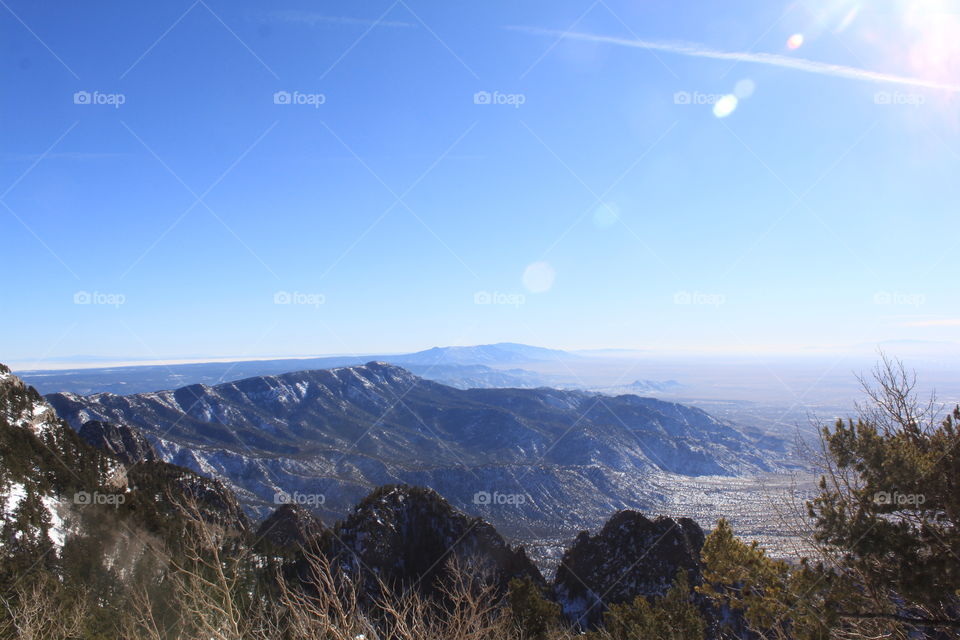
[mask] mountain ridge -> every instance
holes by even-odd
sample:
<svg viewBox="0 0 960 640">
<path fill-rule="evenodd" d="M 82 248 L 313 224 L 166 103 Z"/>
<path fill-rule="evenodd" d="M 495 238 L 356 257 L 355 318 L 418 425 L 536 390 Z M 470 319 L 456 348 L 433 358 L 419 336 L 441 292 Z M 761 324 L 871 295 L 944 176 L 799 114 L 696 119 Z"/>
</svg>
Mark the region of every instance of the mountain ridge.
<svg viewBox="0 0 960 640">
<path fill-rule="evenodd" d="M 163 459 L 208 475 L 226 478 L 251 511 L 262 516 L 279 490 L 324 496 L 314 501 L 318 516 L 339 517 L 376 485 L 407 484 L 433 487 L 462 510 L 484 517 L 511 534 L 540 530 L 589 528 L 618 508 L 651 508 L 657 501 L 644 480 L 647 473 L 662 472 L 689 475 L 734 475 L 769 470 L 766 455 L 731 425 L 695 408 L 628 394 L 609 396 L 584 391 L 549 389 L 457 389 L 415 376 L 406 369 L 380 361 L 364 365 L 255 377 L 214 386 L 191 385 L 174 390 L 122 396 L 111 394 L 51 394 L 46 398 L 75 429 L 91 420 L 132 425 L 140 429 Z M 486 494 L 513 496 L 509 505 L 483 501 Z"/>
</svg>

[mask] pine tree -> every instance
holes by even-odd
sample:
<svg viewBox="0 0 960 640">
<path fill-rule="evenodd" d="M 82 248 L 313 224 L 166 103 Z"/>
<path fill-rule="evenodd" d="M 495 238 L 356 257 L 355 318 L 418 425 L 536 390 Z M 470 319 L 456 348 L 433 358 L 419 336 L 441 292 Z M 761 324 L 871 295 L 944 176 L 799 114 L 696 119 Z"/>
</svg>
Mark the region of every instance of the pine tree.
<svg viewBox="0 0 960 640">
<path fill-rule="evenodd" d="M 536 584 L 530 578 L 516 579 L 509 581 L 508 601 L 515 626 L 521 633 L 521 637 L 527 640 L 542 640 L 548 637 L 549 632 L 560 624 L 560 607 L 555 603 L 551 602 L 545 598 Z"/>
<path fill-rule="evenodd" d="M 604 614 L 604 631 L 614 640 L 704 640 L 706 626 L 703 618 L 693 599 L 685 570 L 680 570 L 666 594 L 651 601 L 643 596 L 637 596 L 632 603 L 612 604 Z"/>
<path fill-rule="evenodd" d="M 794 566 L 769 558 L 755 542 L 749 545 L 736 539 L 728 523 L 722 519 L 704 545 L 705 583 L 699 590 L 719 604 L 740 612 L 750 628 L 766 637 L 816 639 L 839 633 L 849 637 L 960 637 L 960 430 L 960 407 L 941 420 L 934 397 L 922 404 L 915 394 L 916 380 L 900 363 L 884 358 L 874 373 L 874 384 L 863 382 L 868 402 L 858 408 L 858 417 L 820 428 L 822 476 L 817 497 L 806 505 L 813 533 L 808 540 L 818 553 Z"/>
</svg>

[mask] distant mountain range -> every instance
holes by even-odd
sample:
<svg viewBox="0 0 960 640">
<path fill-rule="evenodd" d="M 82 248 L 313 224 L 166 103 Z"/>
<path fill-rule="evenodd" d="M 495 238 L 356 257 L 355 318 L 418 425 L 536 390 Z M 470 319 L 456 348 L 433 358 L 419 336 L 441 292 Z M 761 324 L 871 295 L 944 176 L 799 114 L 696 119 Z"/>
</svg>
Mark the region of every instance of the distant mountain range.
<svg viewBox="0 0 960 640">
<path fill-rule="evenodd" d="M 76 430 L 92 420 L 133 426 L 147 436 L 162 459 L 229 482 L 249 509 L 260 516 L 275 507 L 277 494 L 312 496 L 314 510 L 325 517 L 340 517 L 375 486 L 398 483 L 432 487 L 463 511 L 483 516 L 509 534 L 530 538 L 540 532 L 572 531 L 596 526 L 618 508 L 645 508 L 656 500 L 644 476 L 653 472 L 693 475 L 733 475 L 769 470 L 771 454 L 731 425 L 694 408 L 635 395 L 606 396 L 577 390 L 535 389 L 459 389 L 418 377 L 406 369 L 377 361 L 364 365 L 263 376 L 212 386 L 196 384 L 173 390 L 127 395 L 54 393 L 46 398 Z"/>
<path fill-rule="evenodd" d="M 401 356 L 395 356 L 384 360 L 407 364 L 484 364 L 492 366 L 498 366 L 536 362 L 570 360 L 582 357 L 565 351 L 543 348 L 517 343 L 499 343 L 487 345 L 436 347 L 423 351 Z"/>
<path fill-rule="evenodd" d="M 17 371 L 17 375 L 44 394 L 64 391 L 86 395 L 106 392 L 120 394 L 128 394 L 176 388 L 193 384 L 214 384 L 257 376 L 273 375 L 295 371 L 357 365 L 370 361 L 383 361 L 402 366 L 422 377 L 460 388 L 479 388 L 502 387 L 532 388 L 542 386 L 555 386 L 561 381 L 556 377 L 533 372 L 517 367 L 522 364 L 576 360 L 582 357 L 568 352 L 514 343 L 499 343 L 490 345 L 437 347 L 409 354 L 341 356 L 179 364 L 153 364 L 75 369 Z"/>
</svg>

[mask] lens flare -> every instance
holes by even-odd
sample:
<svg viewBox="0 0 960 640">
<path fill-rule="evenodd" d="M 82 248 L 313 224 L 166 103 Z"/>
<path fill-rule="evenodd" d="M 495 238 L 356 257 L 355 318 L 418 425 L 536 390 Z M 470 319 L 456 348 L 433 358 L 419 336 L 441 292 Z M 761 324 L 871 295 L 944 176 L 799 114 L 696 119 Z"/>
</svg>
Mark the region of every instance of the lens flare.
<svg viewBox="0 0 960 640">
<path fill-rule="evenodd" d="M 925 3 L 915 3 L 908 6 L 901 20 L 902 36 L 897 39 L 897 44 L 890 52 L 909 65 L 913 73 L 925 78 L 940 80 L 944 78 L 955 80 L 960 59 L 960 16 L 954 11 L 948 10 L 947 3 L 931 2 Z"/>
<path fill-rule="evenodd" d="M 525 270 L 522 278 L 525 288 L 532 293 L 543 293 L 548 291 L 552 288 L 555 278 L 555 272 L 553 268 L 550 264 L 541 261 L 530 264 Z"/>
<path fill-rule="evenodd" d="M 728 94 L 717 100 L 713 107 L 713 114 L 718 118 L 725 118 L 733 113 L 736 109 L 738 105 L 738 98 L 734 95 Z"/>
<path fill-rule="evenodd" d="M 800 48 L 804 43 L 804 35 L 800 33 L 797 33 L 790 36 L 787 41 L 787 48 L 791 50 L 796 50 Z"/>
<path fill-rule="evenodd" d="M 740 100 L 748 98 L 753 95 L 755 89 L 755 85 L 754 81 L 748 78 L 746 78 L 738 81 L 735 86 L 733 94 Z"/>
<path fill-rule="evenodd" d="M 600 205 L 593 211 L 593 223 L 599 228 L 607 228 L 613 226 L 620 219 L 620 211 L 619 207 L 616 203 L 608 202 Z"/>
<path fill-rule="evenodd" d="M 838 34 L 844 31 L 852 24 L 859 14 L 860 10 L 860 6 L 855 4 L 847 13 L 837 26 L 835 27 L 834 32 Z"/>
</svg>

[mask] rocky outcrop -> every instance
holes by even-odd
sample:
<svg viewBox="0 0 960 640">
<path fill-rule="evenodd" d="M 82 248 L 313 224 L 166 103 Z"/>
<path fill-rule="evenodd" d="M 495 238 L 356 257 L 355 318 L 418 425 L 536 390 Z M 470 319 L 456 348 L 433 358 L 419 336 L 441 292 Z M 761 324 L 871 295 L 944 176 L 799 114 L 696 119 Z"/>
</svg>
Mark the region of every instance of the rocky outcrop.
<svg viewBox="0 0 960 640">
<path fill-rule="evenodd" d="M 190 470 L 160 461 L 141 463 L 128 468 L 128 480 L 133 497 L 142 500 L 152 500 L 151 511 L 155 511 L 160 517 L 177 519 L 198 517 L 205 521 L 245 535 L 251 531 L 250 519 L 243 510 L 234 493 L 221 481 L 201 476 Z"/>
<path fill-rule="evenodd" d="M 255 533 L 255 544 L 258 549 L 267 554 L 283 553 L 290 553 L 302 548 L 311 548 L 320 537 L 324 530 L 323 523 L 309 511 L 301 506 L 294 504 L 282 504 L 273 513 L 260 524 Z"/>
<path fill-rule="evenodd" d="M 467 516 L 455 510 L 434 490 L 403 485 L 379 487 L 357 506 L 352 514 L 329 535 L 325 551 L 345 572 L 363 575 L 373 573 L 389 585 L 417 588 L 428 594 L 435 592 L 439 580 L 445 575 L 450 561 L 454 561 L 473 574 L 482 576 L 490 583 L 504 589 L 511 578 L 529 578 L 543 586 L 544 581 L 540 573 L 527 556 L 523 548 L 511 548 L 491 524 L 480 519 Z"/>
<path fill-rule="evenodd" d="M 585 626 L 596 624 L 607 605 L 632 601 L 637 595 L 650 596 L 664 595 L 679 570 L 686 571 L 690 585 L 697 585 L 701 580 L 700 552 L 705 540 L 704 532 L 696 522 L 687 518 L 660 517 L 651 520 L 638 512 L 626 510 L 616 513 L 595 536 L 583 531 L 564 554 L 554 581 L 554 593 L 567 617 Z"/>
<path fill-rule="evenodd" d="M 79 435 L 89 444 L 110 454 L 128 465 L 160 459 L 153 447 L 140 431 L 128 425 L 92 420 L 84 423 L 79 431 Z"/>
<path fill-rule="evenodd" d="M 29 430 L 35 435 L 40 436 L 56 431 L 61 428 L 61 423 L 56 412 L 33 387 L 26 385 L 23 381 L 13 374 L 9 368 L 0 363 L 0 420 L 8 425 Z"/>
</svg>

